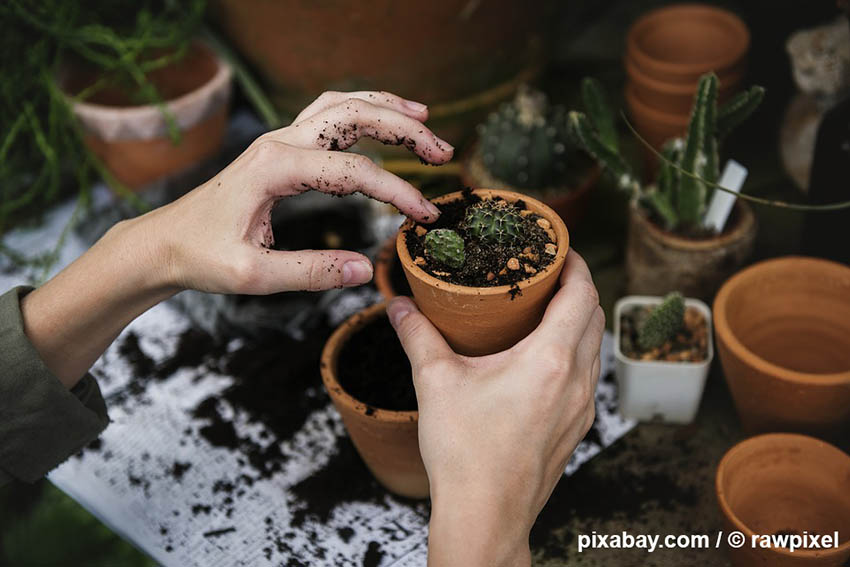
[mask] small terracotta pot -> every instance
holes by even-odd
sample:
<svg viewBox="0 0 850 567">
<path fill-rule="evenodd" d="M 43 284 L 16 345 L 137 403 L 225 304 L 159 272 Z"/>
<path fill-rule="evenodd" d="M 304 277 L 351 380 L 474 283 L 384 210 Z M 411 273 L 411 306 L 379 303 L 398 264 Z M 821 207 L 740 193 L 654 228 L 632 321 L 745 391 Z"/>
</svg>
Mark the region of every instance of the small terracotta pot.
<svg viewBox="0 0 850 567">
<path fill-rule="evenodd" d="M 714 237 L 703 239 L 686 238 L 664 230 L 652 222 L 644 211 L 634 204 L 630 206 L 628 235 L 626 253 L 627 290 L 630 295 L 662 295 L 677 290 L 687 297 L 694 297 L 710 302 L 723 282 L 743 265 L 751 254 L 757 229 L 755 217 L 747 203 L 737 200 L 724 232 Z"/>
<path fill-rule="evenodd" d="M 744 535 L 744 545 L 738 549 L 727 546 L 734 567 L 840 567 L 850 556 L 850 457 L 834 446 L 807 436 L 791 434 L 769 434 L 750 438 L 736 445 L 725 454 L 718 467 L 716 477 L 716 494 L 725 522 L 725 532 L 738 531 Z M 760 548 L 752 545 L 753 537 L 781 534 L 803 535 L 805 533 L 833 537 L 838 534 L 837 542 L 827 549 L 796 549 L 793 553 L 785 547 Z"/>
<path fill-rule="evenodd" d="M 340 352 L 351 336 L 372 320 L 386 316 L 386 303 L 380 303 L 369 307 L 352 316 L 336 329 L 325 344 L 320 363 L 323 382 L 337 410 L 340 414 L 353 443 L 367 466 L 381 484 L 393 493 L 410 498 L 425 498 L 429 496 L 429 482 L 419 450 L 418 439 L 418 411 L 393 411 L 369 407 L 344 391 L 337 378 L 337 365 Z"/>
<path fill-rule="evenodd" d="M 586 174 L 575 187 L 542 188 L 538 189 L 519 189 L 494 177 L 485 167 L 477 150 L 474 146 L 464 159 L 461 179 L 464 185 L 471 187 L 488 187 L 512 191 L 529 195 L 542 201 L 556 212 L 567 225 L 574 228 L 579 225 L 585 214 L 589 205 L 592 192 L 601 176 L 601 169 L 597 163 L 593 163 L 588 169 Z"/>
<path fill-rule="evenodd" d="M 196 42 L 182 60 L 150 73 L 148 78 L 166 100 L 165 105 L 181 131 L 180 143 L 175 145 L 169 137 L 167 123 L 160 108 L 153 104 L 135 105 L 124 94 L 112 89 L 101 90 L 85 101 L 72 103 L 73 111 L 84 129 L 84 141 L 120 182 L 133 189 L 138 189 L 156 180 L 188 168 L 213 155 L 220 149 L 227 123 L 229 101 L 232 87 L 230 67 L 203 44 Z M 67 93 L 76 93 L 99 78 L 90 68 L 67 63 L 59 80 Z"/>
<path fill-rule="evenodd" d="M 378 290 L 386 301 L 398 295 L 405 295 L 409 296 L 411 292 L 405 278 L 402 266 L 397 254 L 396 247 L 396 243 L 397 235 L 394 235 L 383 244 L 376 258 L 374 265 L 374 282 Z"/>
<path fill-rule="evenodd" d="M 625 98 L 628 111 L 635 128 L 646 141 L 659 151 L 667 140 L 677 137 L 685 137 L 690 116 L 686 113 L 682 114 L 669 113 L 660 111 L 647 105 L 636 96 L 634 84 L 628 83 L 625 90 Z M 648 149 L 642 147 L 646 158 L 650 163 L 654 163 L 657 159 Z"/>
<path fill-rule="evenodd" d="M 678 4 L 651 11 L 640 18 L 632 25 L 628 33 L 626 55 L 633 60 L 635 65 L 645 76 L 662 82 L 674 84 L 696 84 L 700 75 L 713 70 L 719 76 L 743 73 L 751 36 L 745 23 L 733 13 L 716 7 L 699 4 Z"/>
<path fill-rule="evenodd" d="M 718 350 L 726 378 L 744 427 L 748 432 L 794 431 L 825 435 L 838 434 L 850 427 L 850 267 L 821 259 L 797 257 L 787 257 L 758 263 L 738 273 L 723 285 L 714 303 L 714 313 Z"/>
<path fill-rule="evenodd" d="M 505 350 L 529 334 L 540 322 L 546 307 L 556 288 L 569 246 L 569 236 L 566 225 L 552 209 L 537 200 L 515 192 L 490 189 L 475 189 L 474 193 L 483 198 L 500 197 L 510 202 L 524 201 L 527 208 L 550 222 L 557 241 L 557 252 L 553 262 L 533 276 L 513 286 L 469 287 L 450 283 L 432 276 L 414 264 L 405 241 L 405 232 L 414 225 L 410 219 L 401 227 L 396 243 L 397 251 L 417 304 L 421 310 L 441 332 L 456 352 L 471 356 L 480 356 Z M 432 200 L 437 205 L 462 198 L 459 191 Z"/>
</svg>

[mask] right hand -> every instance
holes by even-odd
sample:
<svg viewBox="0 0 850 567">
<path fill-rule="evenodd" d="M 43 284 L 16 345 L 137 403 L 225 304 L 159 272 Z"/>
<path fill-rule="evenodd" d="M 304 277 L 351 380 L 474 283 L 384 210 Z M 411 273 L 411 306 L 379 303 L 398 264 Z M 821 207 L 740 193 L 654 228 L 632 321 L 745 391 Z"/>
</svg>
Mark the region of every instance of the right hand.
<svg viewBox="0 0 850 567">
<path fill-rule="evenodd" d="M 435 327 L 408 298 L 396 298 L 388 305 L 388 315 L 411 362 L 418 403 L 420 451 L 430 480 L 432 503 L 428 565 L 513 565 L 530 563 L 528 540 L 531 527 L 562 474 L 573 451 L 590 428 L 595 417 L 594 394 L 600 371 L 600 347 L 606 321 L 586 262 L 573 250 L 569 251 L 561 276 L 561 287 L 549 305 L 538 329 L 509 350 L 476 359 L 455 354 Z"/>
</svg>

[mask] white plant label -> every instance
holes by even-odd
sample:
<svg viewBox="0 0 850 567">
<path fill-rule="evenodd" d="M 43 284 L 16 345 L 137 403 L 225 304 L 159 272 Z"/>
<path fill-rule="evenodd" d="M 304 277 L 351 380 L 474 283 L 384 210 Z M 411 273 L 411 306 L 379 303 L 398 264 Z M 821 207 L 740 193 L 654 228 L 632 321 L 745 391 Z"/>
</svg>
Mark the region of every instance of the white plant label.
<svg viewBox="0 0 850 567">
<path fill-rule="evenodd" d="M 736 200 L 737 196 L 720 190 L 715 190 L 707 211 L 703 219 L 703 226 L 714 230 L 718 233 L 722 232 Z M 718 183 L 721 186 L 734 192 L 739 193 L 748 175 L 748 170 L 739 163 L 728 159 Z"/>
</svg>

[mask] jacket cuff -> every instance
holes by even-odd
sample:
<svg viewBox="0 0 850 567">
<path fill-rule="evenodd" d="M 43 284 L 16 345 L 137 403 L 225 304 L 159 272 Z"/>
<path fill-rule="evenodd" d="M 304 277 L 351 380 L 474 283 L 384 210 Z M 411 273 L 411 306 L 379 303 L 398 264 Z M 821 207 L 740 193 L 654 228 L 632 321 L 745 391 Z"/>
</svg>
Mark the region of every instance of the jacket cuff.
<svg viewBox="0 0 850 567">
<path fill-rule="evenodd" d="M 33 288 L 18 286 L 0 297 L 0 472 L 23 481 L 34 482 L 92 441 L 105 429 L 109 421 L 105 403 L 97 383 L 89 373 L 69 391 L 46 366 L 38 352 L 24 333 L 19 301 Z"/>
</svg>

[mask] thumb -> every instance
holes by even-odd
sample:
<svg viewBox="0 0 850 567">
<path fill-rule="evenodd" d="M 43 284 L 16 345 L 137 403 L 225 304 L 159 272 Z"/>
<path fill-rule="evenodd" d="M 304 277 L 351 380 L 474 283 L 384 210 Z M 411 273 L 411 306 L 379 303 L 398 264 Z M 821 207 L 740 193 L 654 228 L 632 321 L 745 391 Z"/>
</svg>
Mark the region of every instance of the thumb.
<svg viewBox="0 0 850 567">
<path fill-rule="evenodd" d="M 371 263 L 363 254 L 342 250 L 302 250 L 300 251 L 272 251 L 264 256 L 264 270 L 261 269 L 264 292 L 269 293 L 284 291 L 316 291 L 361 285 L 371 281 L 373 271 Z"/>
<path fill-rule="evenodd" d="M 418 309 L 414 302 L 409 297 L 396 297 L 390 301 L 387 307 L 387 312 L 390 322 L 396 331 L 403 348 L 411 363 L 415 382 L 421 370 L 428 363 L 432 363 L 436 360 L 453 358 L 455 354 L 440 333 L 433 325 Z"/>
</svg>

